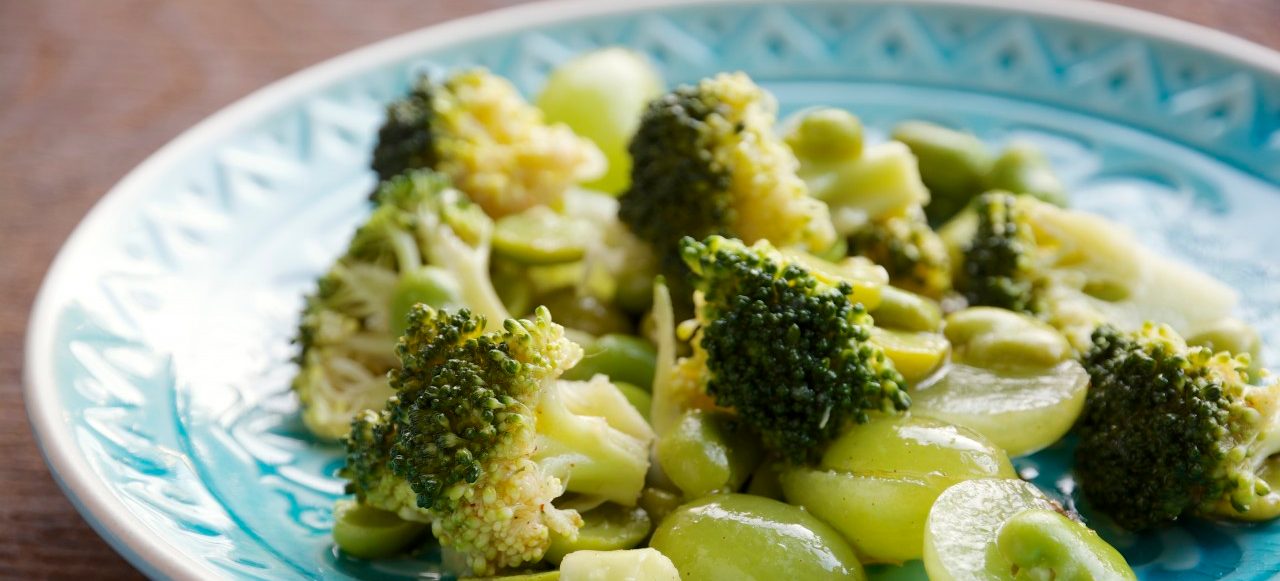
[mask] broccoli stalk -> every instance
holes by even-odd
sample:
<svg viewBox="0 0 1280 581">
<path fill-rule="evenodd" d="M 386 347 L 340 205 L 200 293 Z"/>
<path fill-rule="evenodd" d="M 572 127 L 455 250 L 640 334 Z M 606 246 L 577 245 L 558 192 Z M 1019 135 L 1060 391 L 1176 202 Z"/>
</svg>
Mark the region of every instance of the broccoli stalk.
<svg viewBox="0 0 1280 581">
<path fill-rule="evenodd" d="M 605 170 L 605 157 L 593 143 L 578 136 L 563 124 L 546 124 L 540 111 L 526 102 L 508 81 L 481 68 L 458 72 L 438 83 L 425 76 L 419 79 L 406 97 L 388 106 L 386 120 L 380 130 L 371 165 L 383 181 L 409 170 L 427 168 L 442 172 L 494 219 L 540 205 L 555 205 L 570 186 L 599 177 Z"/>
<path fill-rule="evenodd" d="M 807 267 L 804 261 L 781 254 L 764 241 L 749 247 L 739 241 L 713 236 L 701 243 L 687 237 L 682 244 L 683 256 L 694 277 L 697 332 L 693 335 L 693 354 L 677 363 L 676 376 L 694 380 L 722 407 L 733 409 L 742 421 L 759 433 L 766 448 L 788 461 L 805 462 L 818 457 L 825 445 L 851 422 L 866 422 L 869 411 L 906 410 L 910 404 L 905 382 L 882 350 L 869 340 L 873 323 L 863 304 L 852 300 L 854 288 L 850 282 Z"/>
<path fill-rule="evenodd" d="M 441 176 L 428 171 L 417 171 L 385 181 L 379 189 L 375 211 L 353 236 L 346 252 L 319 281 L 317 291 L 307 298 L 298 333 L 300 371 L 292 383 L 302 402 L 304 423 L 315 435 L 332 440 L 344 436 L 355 413 L 368 409 L 380 409 L 391 392 L 385 373 L 398 365 L 393 349 L 408 307 L 422 300 L 443 305 L 466 305 L 492 320 L 503 320 L 508 316 L 489 279 L 488 266 L 492 222 Z"/>
<path fill-rule="evenodd" d="M 1280 497 L 1263 477 L 1274 468 L 1272 456 L 1280 452 L 1280 385 L 1257 385 L 1247 382 L 1248 356 L 1188 346 L 1171 327 L 1149 323 L 1137 332 L 1124 333 L 1106 325 L 1092 333 L 1093 346 L 1082 358 L 1092 382 L 1079 428 L 1080 444 L 1076 453 L 1075 470 L 1081 488 L 1095 506 L 1111 515 L 1121 525 L 1134 531 L 1164 525 L 1188 514 L 1262 520 L 1280 516 Z"/>
<path fill-rule="evenodd" d="M 766 239 L 781 247 L 796 247 L 820 253 L 835 243 L 835 234 L 825 204 L 809 196 L 805 183 L 797 175 L 797 159 L 773 131 L 776 103 L 743 73 L 717 75 L 692 86 L 683 86 L 649 103 L 628 149 L 634 161 L 631 185 L 620 198 L 619 217 L 638 237 L 652 245 L 678 301 L 688 300 L 687 274 L 680 256 L 679 240 L 685 235 L 700 239 L 715 234 L 736 237 L 751 242 Z"/>
<path fill-rule="evenodd" d="M 501 331 L 484 333 L 484 318 L 466 310 L 450 313 L 419 304 L 410 312 L 408 329 L 396 349 L 403 366 L 390 374 L 395 393 L 381 413 L 363 412 L 353 423 L 343 475 L 360 503 L 399 514 L 402 518 L 430 523 L 441 544 L 461 554 L 478 575 L 541 561 L 549 545 L 551 532 L 573 539 L 584 521 L 576 510 L 554 505 L 566 491 L 628 505 L 637 503 L 648 467 L 648 449 L 652 434 L 644 420 L 619 391 L 601 375 L 588 382 L 563 381 L 557 378 L 580 359 L 582 352 L 541 307 L 533 320 L 506 320 Z"/>
</svg>

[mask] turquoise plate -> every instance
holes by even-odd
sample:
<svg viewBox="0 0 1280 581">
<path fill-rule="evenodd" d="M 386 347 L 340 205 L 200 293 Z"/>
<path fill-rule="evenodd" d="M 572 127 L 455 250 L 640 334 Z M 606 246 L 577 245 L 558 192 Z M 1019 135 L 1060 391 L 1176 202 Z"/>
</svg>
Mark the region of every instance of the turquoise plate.
<svg viewBox="0 0 1280 581">
<path fill-rule="evenodd" d="M 367 161 L 382 108 L 420 71 L 483 64 L 532 92 L 553 66 L 581 50 L 620 43 L 648 54 L 672 82 L 687 82 L 723 70 L 744 69 L 777 95 L 785 110 L 825 103 L 853 109 L 879 135 L 900 118 L 921 117 L 969 128 L 993 143 L 1021 137 L 1041 144 L 1070 186 L 1076 205 L 1130 223 L 1143 241 L 1232 283 L 1244 297 L 1240 315 L 1261 327 L 1271 348 L 1267 359 L 1280 362 L 1280 226 L 1280 55 L 1221 33 L 1130 10 L 1085 2 L 1035 3 L 1004 0 L 797 3 L 652 1 L 625 7 L 586 0 L 526 6 L 438 26 L 359 50 L 274 84 L 198 125 L 131 173 L 98 205 L 66 244 L 46 280 L 30 326 L 26 372 L 29 413 L 54 474 L 89 522 L 148 576 L 171 578 L 319 578 L 445 576 L 430 554 L 413 561 L 370 564 L 339 558 L 329 544 L 330 506 L 341 493 L 339 449 L 308 440 L 296 418 L 297 403 L 287 388 L 293 369 L 289 341 L 302 295 L 365 213 L 364 198 L 374 180 Z M 1280 525 L 1190 524 L 1138 538 L 1105 531 L 1145 579 L 1187 578 L 1270 579 L 1280 570 Z M 1060 448 L 1020 461 L 1022 472 L 1069 503 L 1075 499 Z"/>
</svg>

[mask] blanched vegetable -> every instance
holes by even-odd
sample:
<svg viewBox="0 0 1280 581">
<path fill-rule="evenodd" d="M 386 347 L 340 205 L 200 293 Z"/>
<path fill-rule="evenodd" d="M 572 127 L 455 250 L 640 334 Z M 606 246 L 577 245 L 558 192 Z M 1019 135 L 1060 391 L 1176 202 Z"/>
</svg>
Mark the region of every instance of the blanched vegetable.
<svg viewBox="0 0 1280 581">
<path fill-rule="evenodd" d="M 1010 581 L 1028 579 L 1087 580 L 1118 580 L 1135 579 L 1134 574 L 1117 551 L 1086 527 L 1061 515 L 1060 509 L 1031 484 L 1018 480 L 990 480 L 965 481 L 950 488 L 940 496 L 930 512 L 925 538 L 924 563 L 932 581 Z"/>
<path fill-rule="evenodd" d="M 577 532 L 576 537 L 567 536 L 551 530 L 551 542 L 545 556 L 549 562 L 558 564 L 570 554 L 579 551 L 610 551 L 630 549 L 642 543 L 651 531 L 652 523 L 647 513 L 641 507 L 626 507 L 611 503 L 605 504 L 582 513 L 583 525 Z"/>
<path fill-rule="evenodd" d="M 567 556 L 561 566 L 559 580 L 564 581 L 680 581 L 680 574 L 670 559 L 654 548 L 643 548 L 621 551 L 579 551 Z"/>
<path fill-rule="evenodd" d="M 804 510 L 775 500 L 743 494 L 709 496 L 685 505 L 664 519 L 655 532 L 650 545 L 669 557 L 679 571 L 684 581 L 743 581 L 776 579 L 782 571 L 792 578 L 817 581 L 832 579 L 860 580 L 865 578 L 862 567 L 853 551 L 837 532 Z"/>
<path fill-rule="evenodd" d="M 687 498 L 697 498 L 713 492 L 730 492 L 738 490 L 747 479 L 761 459 L 760 444 L 735 420 L 725 413 L 699 410 L 690 410 L 685 413 L 674 428 L 661 436 L 656 447 L 656 459 L 669 479 L 682 490 Z"/>
<path fill-rule="evenodd" d="M 1051 327 L 1028 316 L 989 307 L 975 307 L 948 315 L 945 333 L 954 348 L 953 360 L 941 375 L 913 390 L 913 410 L 919 414 L 937 418 L 978 431 L 1013 456 L 1024 455 L 1046 447 L 1063 437 L 1072 426 L 1084 407 L 1089 378 L 1080 364 L 1070 358 L 1071 349 L 1064 337 Z"/>
<path fill-rule="evenodd" d="M 404 550 L 421 537 L 429 527 L 423 523 L 403 520 L 394 513 L 362 505 L 350 500 L 342 500 L 335 505 L 333 535 L 334 541 L 343 552 L 358 558 L 372 559 L 392 556 Z"/>
<path fill-rule="evenodd" d="M 816 468 L 793 468 L 782 473 L 782 486 L 788 501 L 802 506 L 837 529 L 854 547 L 867 563 L 895 563 L 920 558 L 926 517 L 935 499 L 950 485 L 971 478 L 1011 478 L 1015 473 L 1004 453 L 975 432 L 932 419 L 908 416 L 901 418 L 877 418 L 866 424 L 854 427 L 832 444 Z"/>
</svg>

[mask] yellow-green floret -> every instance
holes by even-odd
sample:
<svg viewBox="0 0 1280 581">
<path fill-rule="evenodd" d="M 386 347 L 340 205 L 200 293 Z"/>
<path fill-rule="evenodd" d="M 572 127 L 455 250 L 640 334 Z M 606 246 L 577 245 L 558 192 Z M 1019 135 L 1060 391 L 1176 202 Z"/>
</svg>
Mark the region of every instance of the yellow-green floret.
<svg viewBox="0 0 1280 581">
<path fill-rule="evenodd" d="M 384 181 L 411 169 L 432 168 L 446 175 L 490 215 L 497 218 L 539 205 L 556 204 L 569 186 L 598 177 L 606 169 L 603 154 L 588 140 L 577 136 L 564 124 L 545 124 L 540 111 L 526 102 L 510 82 L 481 68 L 458 72 L 440 82 L 425 76 L 419 79 L 406 97 L 389 105 L 386 120 L 380 131 L 371 166 Z"/>
<path fill-rule="evenodd" d="M 936 299 L 951 289 L 952 279 L 950 259 L 946 246 L 925 220 L 923 213 L 913 212 L 904 215 L 896 215 L 869 222 L 848 237 L 849 253 L 865 257 L 886 268 L 892 285 Z"/>
<path fill-rule="evenodd" d="M 776 102 L 744 73 L 718 75 L 690 86 L 683 86 L 651 102 L 629 147 L 634 161 L 631 186 L 621 196 L 620 218 L 637 236 L 654 247 L 679 301 L 688 277 L 680 260 L 679 241 L 684 235 L 701 239 L 714 233 L 753 242 L 766 239 L 778 246 L 820 251 L 830 248 L 836 237 L 825 204 L 809 196 L 807 186 L 797 175 L 798 160 L 774 132 Z"/>
<path fill-rule="evenodd" d="M 577 511 L 557 508 L 554 503 L 565 491 L 634 506 L 644 484 L 651 430 L 618 389 L 601 376 L 589 382 L 559 381 L 560 374 L 579 360 L 583 352 L 541 308 L 532 320 L 507 319 L 500 331 L 484 332 L 484 319 L 466 310 L 450 313 L 419 304 L 410 313 L 407 332 L 395 349 L 403 366 L 390 374 L 395 393 L 381 413 L 365 412 L 355 419 L 348 442 L 347 464 L 342 473 L 360 502 L 414 520 L 428 521 L 441 544 L 462 555 L 475 574 L 487 574 L 540 561 L 549 546 L 551 532 L 574 539 L 583 522 Z"/>
<path fill-rule="evenodd" d="M 355 413 L 368 409 L 380 409 L 391 392 L 385 374 L 398 365 L 394 349 L 406 312 L 414 302 L 426 302 L 440 306 L 467 306 L 497 321 L 508 315 L 492 286 L 488 272 L 492 221 L 441 175 L 422 169 L 384 181 L 376 195 L 376 207 L 366 222 L 357 229 L 345 252 L 318 281 L 317 290 L 307 297 L 297 337 L 299 372 L 292 384 L 301 401 L 305 426 L 316 435 L 330 440 L 344 436 Z"/>
<path fill-rule="evenodd" d="M 1280 388 L 1264 378 L 1262 384 L 1252 384 L 1247 380 L 1248 356 L 1188 346 L 1169 326 L 1148 324 L 1138 331 L 1126 334 L 1105 325 L 1094 332 L 1092 346 L 1082 360 L 1092 380 L 1085 410 L 1079 425 L 1080 443 L 1076 453 L 1075 474 L 1089 501 L 1126 528 L 1138 530 L 1164 525 L 1188 514 L 1214 515 L 1256 520 L 1275 518 L 1280 512 L 1280 500 L 1263 476 L 1274 469 L 1272 455 L 1280 451 Z"/>
</svg>

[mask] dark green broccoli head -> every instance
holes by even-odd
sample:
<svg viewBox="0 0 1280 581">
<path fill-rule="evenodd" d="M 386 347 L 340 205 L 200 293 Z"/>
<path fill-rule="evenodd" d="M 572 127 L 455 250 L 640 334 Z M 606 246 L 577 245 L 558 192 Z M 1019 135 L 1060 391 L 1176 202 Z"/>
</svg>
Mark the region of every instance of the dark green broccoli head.
<svg viewBox="0 0 1280 581">
<path fill-rule="evenodd" d="M 937 299 L 951 289 L 951 272 L 950 257 L 944 243 L 929 226 L 923 215 L 891 216 L 870 223 L 849 236 L 849 254 L 863 256 L 884 267 L 895 286 Z"/>
<path fill-rule="evenodd" d="M 765 238 L 782 247 L 797 246 L 817 251 L 831 247 L 835 234 L 824 204 L 809 197 L 806 185 L 796 174 L 798 162 L 784 143 L 773 133 L 774 105 L 771 97 L 740 72 L 706 79 L 693 86 L 683 86 L 649 103 L 629 148 L 633 161 L 632 182 L 620 199 L 619 218 L 640 238 L 653 245 L 662 262 L 661 266 L 680 295 L 686 273 L 681 262 L 679 242 L 684 235 L 700 239 L 715 234 L 735 237 L 752 242 Z"/>
<path fill-rule="evenodd" d="M 390 179 L 409 170 L 435 167 L 438 161 L 438 155 L 435 145 L 436 138 L 433 132 L 435 111 L 433 97 L 437 87 L 425 74 L 415 82 L 407 96 L 388 105 L 386 112 L 386 120 L 379 130 L 371 164 L 380 181 Z"/>
<path fill-rule="evenodd" d="M 1106 325 L 1093 332 L 1093 346 L 1082 358 L 1092 382 L 1079 426 L 1080 443 L 1076 452 L 1075 473 L 1082 489 L 1092 503 L 1128 529 L 1139 530 L 1170 523 L 1185 514 L 1213 514 L 1254 519 L 1276 517 L 1276 499 L 1258 472 L 1277 450 L 1277 387 L 1248 385 L 1246 378 L 1248 359 L 1188 346 L 1170 327 L 1149 324 L 1138 332 L 1124 333 Z"/>
<path fill-rule="evenodd" d="M 992 306 L 1025 313 L 1035 313 L 1041 310 L 1036 294 L 1036 284 L 1032 267 L 1035 239 L 1023 216 L 1018 196 L 1004 192 L 990 192 L 979 197 L 975 202 L 978 223 L 974 236 L 963 249 L 964 259 L 962 274 L 957 282 L 957 288 L 973 306 Z"/>
<path fill-rule="evenodd" d="M 705 387 L 718 405 L 733 408 L 744 422 L 759 432 L 765 445 L 789 461 L 804 462 L 816 458 L 828 441 L 840 433 L 848 421 L 865 422 L 868 410 L 906 410 L 910 403 L 904 380 L 881 350 L 869 341 L 873 322 L 863 306 L 850 300 L 853 289 L 849 282 L 832 279 L 786 258 L 763 242 L 749 248 L 739 241 L 714 236 L 701 243 L 686 237 L 681 248 L 701 295 L 696 317 L 701 326 L 694 344 L 706 356 Z"/>
<path fill-rule="evenodd" d="M 432 169 L 449 177 L 453 183 L 494 218 L 516 213 L 534 206 L 556 204 L 571 185 L 597 177 L 605 170 L 604 156 L 592 142 L 574 134 L 567 126 L 546 124 L 540 111 L 526 102 L 510 82 L 481 68 L 457 72 L 440 81 L 422 77 L 415 83 L 406 97 L 388 106 L 384 125 L 380 128 L 371 166 L 382 180 L 416 169 Z"/>
<path fill-rule="evenodd" d="M 567 490 L 625 504 L 634 504 L 644 484 L 652 432 L 620 391 L 603 377 L 591 382 L 560 381 L 559 376 L 580 359 L 582 352 L 541 307 L 533 320 L 505 319 L 500 331 L 485 332 L 485 319 L 465 309 L 452 314 L 419 304 L 411 310 L 406 331 L 396 349 L 402 365 L 391 373 L 391 385 L 396 391 L 380 414 L 369 410 L 357 415 L 347 440 L 347 463 L 342 472 L 361 503 L 400 514 L 401 518 L 430 521 L 440 543 L 460 553 L 478 575 L 539 561 L 549 546 L 551 532 L 571 536 L 583 525 L 578 512 L 551 504 Z"/>
</svg>

